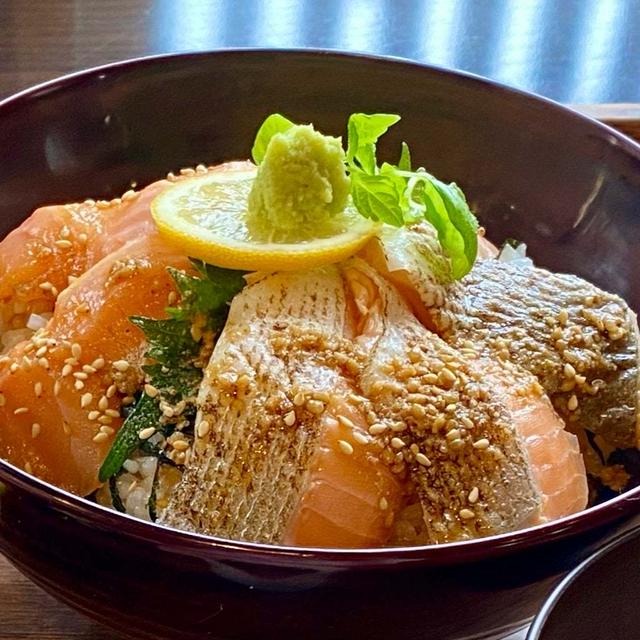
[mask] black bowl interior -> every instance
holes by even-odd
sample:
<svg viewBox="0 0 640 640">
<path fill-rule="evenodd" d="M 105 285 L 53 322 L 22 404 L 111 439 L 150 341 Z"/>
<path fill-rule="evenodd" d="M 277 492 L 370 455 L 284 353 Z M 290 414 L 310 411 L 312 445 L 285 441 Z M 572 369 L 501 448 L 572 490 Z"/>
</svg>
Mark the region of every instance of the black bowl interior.
<svg viewBox="0 0 640 640">
<path fill-rule="evenodd" d="M 551 103 L 482 80 L 397 61 L 319 52 L 230 51 L 169 57 L 107 67 L 87 75 L 55 82 L 4 106 L 0 120 L 0 231 L 4 234 L 39 204 L 92 197 L 109 197 L 121 194 L 134 181 L 141 185 L 180 167 L 248 157 L 255 129 L 267 114 L 279 111 L 298 121 L 311 121 L 327 133 L 344 134 L 347 116 L 353 112 L 394 112 L 403 116 L 382 147 L 383 157 L 396 159 L 402 139 L 410 143 L 414 160 L 442 178 L 460 183 L 494 241 L 510 237 L 526 240 L 537 261 L 556 270 L 576 273 L 625 297 L 635 309 L 640 307 L 640 279 L 636 278 L 640 237 L 640 150 L 629 140 Z"/>
<path fill-rule="evenodd" d="M 640 608 L 637 603 L 640 596 L 640 536 L 637 530 L 600 550 L 568 576 L 552 595 L 533 624 L 527 640 L 631 640 L 640 637 Z"/>
</svg>

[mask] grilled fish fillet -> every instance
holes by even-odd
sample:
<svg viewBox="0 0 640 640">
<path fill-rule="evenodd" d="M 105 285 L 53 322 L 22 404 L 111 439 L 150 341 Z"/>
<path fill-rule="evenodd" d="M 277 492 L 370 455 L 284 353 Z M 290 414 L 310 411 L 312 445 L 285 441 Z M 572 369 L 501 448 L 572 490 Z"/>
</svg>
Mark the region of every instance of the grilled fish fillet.
<svg viewBox="0 0 640 640">
<path fill-rule="evenodd" d="M 548 504 L 555 493 L 567 493 L 553 513 L 561 516 L 585 506 L 587 485 L 574 436 L 565 433 L 551 406 L 542 422 L 549 434 L 532 427 L 532 437 L 519 429 L 517 402 L 510 399 L 512 384 L 484 383 L 487 365 L 476 354 L 457 351 L 420 324 L 395 290 L 362 260 L 353 260 L 341 265 L 300 273 L 270 275 L 249 286 L 233 300 L 228 321 L 208 365 L 199 398 L 200 410 L 194 452 L 181 483 L 160 520 L 168 525 L 228 538 L 310 546 L 357 547 L 384 545 L 391 537 L 394 520 L 413 492 L 419 495 L 428 542 L 440 542 L 512 530 L 553 516 Z M 548 442 L 553 435 L 559 460 L 574 462 L 571 472 L 562 475 L 554 464 L 533 462 L 530 440 Z M 523 372 L 525 391 L 535 380 Z"/>
<path fill-rule="evenodd" d="M 576 276 L 553 273 L 521 263 L 507 263 L 495 260 L 479 260 L 471 272 L 461 282 L 447 283 L 437 278 L 430 262 L 422 258 L 419 248 L 432 245 L 433 231 L 423 225 L 397 231 L 370 244 L 367 249 L 367 259 L 374 264 L 398 286 L 425 325 L 435 330 L 450 344 L 460 346 L 469 342 L 480 346 L 484 356 L 513 362 L 537 377 L 559 414 L 577 431 L 584 429 L 598 435 L 612 447 L 637 447 L 639 443 L 639 425 L 638 394 L 640 375 L 638 367 L 638 327 L 635 315 L 621 298 L 600 289 Z"/>
</svg>

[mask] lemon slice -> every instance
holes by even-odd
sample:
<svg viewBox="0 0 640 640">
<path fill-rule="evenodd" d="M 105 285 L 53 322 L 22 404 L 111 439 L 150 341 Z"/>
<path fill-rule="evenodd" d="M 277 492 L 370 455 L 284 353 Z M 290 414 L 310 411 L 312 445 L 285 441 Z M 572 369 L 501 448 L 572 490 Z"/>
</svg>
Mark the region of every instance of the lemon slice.
<svg viewBox="0 0 640 640">
<path fill-rule="evenodd" d="M 375 234 L 380 225 L 362 217 L 352 205 L 348 205 L 344 212 L 319 228 L 294 230 L 294 235 L 282 240 L 250 228 L 246 223 L 248 196 L 258 169 L 249 163 L 229 163 L 218 167 L 205 174 L 179 181 L 158 195 L 151 203 L 151 213 L 160 233 L 191 256 L 221 267 L 254 271 L 297 270 L 337 262 L 354 254 Z"/>
</svg>

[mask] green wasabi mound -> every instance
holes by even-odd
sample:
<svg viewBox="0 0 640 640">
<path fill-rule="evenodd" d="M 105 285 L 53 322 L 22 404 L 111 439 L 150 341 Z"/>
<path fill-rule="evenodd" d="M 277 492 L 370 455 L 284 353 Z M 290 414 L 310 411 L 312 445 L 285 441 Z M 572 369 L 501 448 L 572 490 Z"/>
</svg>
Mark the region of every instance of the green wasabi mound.
<svg viewBox="0 0 640 640">
<path fill-rule="evenodd" d="M 274 134 L 270 139 L 249 196 L 247 221 L 251 228 L 262 231 L 269 231 L 269 235 L 286 235 L 300 230 L 320 226 L 344 210 L 349 196 L 351 186 L 345 165 L 345 155 L 340 138 L 326 136 L 316 131 L 312 125 L 296 125 L 283 132 Z"/>
</svg>

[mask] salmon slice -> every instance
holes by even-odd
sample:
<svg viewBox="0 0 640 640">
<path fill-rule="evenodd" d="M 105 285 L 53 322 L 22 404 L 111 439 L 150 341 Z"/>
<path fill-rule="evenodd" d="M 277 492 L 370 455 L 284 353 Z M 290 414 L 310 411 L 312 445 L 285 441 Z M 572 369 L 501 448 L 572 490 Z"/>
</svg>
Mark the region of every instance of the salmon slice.
<svg viewBox="0 0 640 640">
<path fill-rule="evenodd" d="M 383 456 L 397 472 L 407 469 L 422 506 L 426 542 L 444 542 L 509 531 L 573 513 L 585 507 L 587 499 L 586 476 L 576 437 L 566 432 L 562 421 L 554 411 L 539 385 L 530 374 L 513 366 L 505 367 L 480 359 L 474 349 L 456 350 L 419 324 L 396 291 L 363 261 L 355 260 L 345 265 L 345 276 L 352 286 L 358 309 L 373 317 L 367 318 L 366 325 L 378 329 L 365 337 L 369 360 L 360 379 L 362 394 L 370 398 L 380 426 Z"/>
<path fill-rule="evenodd" d="M 87 200 L 81 203 L 41 207 L 0 242 L 0 332 L 24 327 L 31 313 L 47 313 L 53 310 L 57 295 L 68 286 L 69 280 L 79 276 L 103 258 L 132 240 L 156 232 L 149 206 L 154 197 L 182 177 L 176 177 L 170 180 L 159 180 L 138 192 L 130 191 L 110 202 Z M 248 162 L 232 162 L 207 169 L 203 167 L 201 172 L 246 170 Z"/>
<path fill-rule="evenodd" d="M 146 344 L 142 332 L 128 320 L 130 315 L 141 315 L 157 318 L 164 317 L 169 294 L 174 291 L 174 284 L 165 267 L 191 269 L 188 260 L 155 234 L 147 234 L 110 254 L 87 271 L 60 294 L 51 320 L 47 326 L 16 346 L 0 362 L 0 457 L 53 484 L 79 495 L 87 495 L 98 487 L 98 470 L 113 442 L 113 437 L 123 422 L 120 414 L 123 399 L 137 389 L 143 376 L 139 367 Z"/>
<path fill-rule="evenodd" d="M 478 260 L 472 271 L 459 282 L 441 284 L 431 264 L 420 252 L 439 251 L 428 239 L 434 234 L 426 227 L 397 230 L 369 244 L 365 258 L 397 286 L 423 323 L 453 345 L 463 345 L 467 340 L 480 346 L 487 358 L 514 362 L 537 378 L 551 399 L 554 407 L 571 429 L 580 434 L 585 429 L 599 436 L 611 447 L 637 447 L 640 441 L 638 393 L 640 381 L 638 327 L 635 315 L 620 297 L 606 292 L 573 275 L 557 274 L 520 262 L 508 263 L 490 259 Z"/>
<path fill-rule="evenodd" d="M 160 520 L 170 526 L 233 539 L 328 547 L 380 546 L 390 537 L 393 518 L 388 516 L 399 508 L 403 490 L 401 482 L 376 454 L 354 381 L 362 357 L 349 338 L 354 330 L 341 276 L 334 266 L 301 273 L 271 275 L 245 288 L 233 301 L 226 324 L 207 367 L 198 400 L 200 409 L 194 449 L 182 480 Z"/>
</svg>

